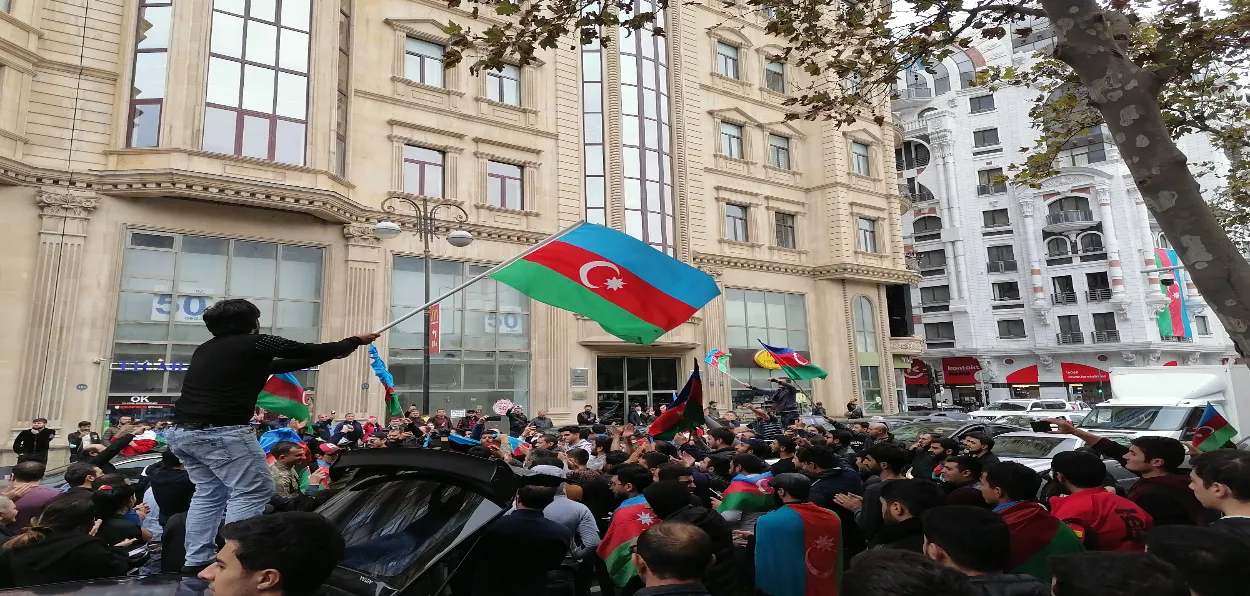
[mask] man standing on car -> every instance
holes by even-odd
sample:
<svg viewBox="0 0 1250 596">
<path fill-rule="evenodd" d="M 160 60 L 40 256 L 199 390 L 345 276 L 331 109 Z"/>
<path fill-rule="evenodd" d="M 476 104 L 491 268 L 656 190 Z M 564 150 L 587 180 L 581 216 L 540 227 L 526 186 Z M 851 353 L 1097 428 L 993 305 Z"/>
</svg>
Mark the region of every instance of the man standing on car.
<svg viewBox="0 0 1250 596">
<path fill-rule="evenodd" d="M 778 386 L 776 390 L 766 390 L 757 388 L 749 384 L 743 384 L 745 388 L 751 390 L 754 395 L 770 397 L 771 403 L 771 411 L 780 418 L 783 427 L 789 427 L 798 417 L 798 407 L 797 398 L 798 388 L 786 377 L 772 378 L 768 380 Z"/>
<path fill-rule="evenodd" d="M 258 440 L 249 425 L 259 394 L 270 374 L 300 370 L 351 354 L 359 346 L 373 342 L 379 334 L 365 333 L 327 344 L 306 344 L 259 333 L 260 310 L 248 300 L 230 299 L 217 302 L 205 311 L 203 321 L 214 337 L 196 348 L 184 379 L 181 396 L 173 406 L 175 425 L 168 435 L 169 448 L 179 457 L 197 488 L 185 521 L 186 573 L 195 574 L 214 562 L 214 542 L 224 512 L 226 524 L 260 515 L 274 493 L 274 484 Z"/>
</svg>

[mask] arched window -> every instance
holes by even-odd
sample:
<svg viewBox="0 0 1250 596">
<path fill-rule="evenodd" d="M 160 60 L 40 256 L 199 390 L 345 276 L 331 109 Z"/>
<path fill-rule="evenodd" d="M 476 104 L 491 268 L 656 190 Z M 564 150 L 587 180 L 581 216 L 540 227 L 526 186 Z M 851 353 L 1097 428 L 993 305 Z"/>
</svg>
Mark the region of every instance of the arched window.
<svg viewBox="0 0 1250 596">
<path fill-rule="evenodd" d="M 854 329 L 857 349 L 860 353 L 878 352 L 877 336 L 873 303 L 867 297 L 859 296 L 854 299 L 853 306 Z"/>
<path fill-rule="evenodd" d="M 942 223 L 940 218 L 933 216 L 927 216 L 916 219 L 913 223 L 913 230 L 915 234 L 930 233 L 940 232 L 942 228 Z"/>
<path fill-rule="evenodd" d="M 960 88 L 965 89 L 970 88 L 972 82 L 975 78 L 975 68 L 970 58 L 965 54 L 961 52 L 953 54 L 952 58 L 957 68 L 960 82 Z"/>
<path fill-rule="evenodd" d="M 1079 239 L 1080 248 L 1082 253 L 1100 253 L 1105 251 L 1102 235 L 1092 232 L 1082 235 Z"/>
<path fill-rule="evenodd" d="M 1048 240 L 1046 245 L 1049 257 L 1060 257 L 1070 255 L 1070 247 L 1068 239 L 1063 237 L 1055 237 Z"/>
<path fill-rule="evenodd" d="M 1048 208 L 1049 214 L 1055 214 L 1063 212 L 1078 211 L 1090 211 L 1088 198 L 1077 196 L 1067 196 L 1049 203 Z"/>
<path fill-rule="evenodd" d="M 1171 244 L 1161 231 L 1156 236 L 1156 247 L 1161 248 L 1168 249 L 1172 248 Z"/>
<path fill-rule="evenodd" d="M 939 96 L 952 90 L 951 86 L 949 73 L 945 66 L 939 62 L 933 69 L 935 96 Z"/>
<path fill-rule="evenodd" d="M 930 107 L 923 109 L 917 113 L 917 119 L 923 119 L 929 116 L 938 112 L 937 108 Z"/>
</svg>

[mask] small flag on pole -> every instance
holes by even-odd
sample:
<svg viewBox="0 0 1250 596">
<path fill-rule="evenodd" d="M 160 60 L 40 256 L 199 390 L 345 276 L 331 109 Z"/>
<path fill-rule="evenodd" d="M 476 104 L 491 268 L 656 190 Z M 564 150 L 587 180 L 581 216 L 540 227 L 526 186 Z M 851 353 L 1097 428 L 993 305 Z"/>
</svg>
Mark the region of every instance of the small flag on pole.
<svg viewBox="0 0 1250 596">
<path fill-rule="evenodd" d="M 705 358 L 704 362 L 728 374 L 730 370 L 729 364 L 730 354 L 718 349 L 712 349 Z"/>
<path fill-rule="evenodd" d="M 397 416 L 402 414 L 402 408 L 394 392 L 394 380 L 385 363 L 381 358 L 376 346 L 370 344 L 369 351 L 370 365 L 383 387 L 384 391 L 386 412 L 391 416 Z"/>
<path fill-rule="evenodd" d="M 257 399 L 257 406 L 267 411 L 291 418 L 300 421 L 309 421 L 310 411 L 304 400 L 304 391 L 298 379 L 290 372 L 270 376 Z"/>
<path fill-rule="evenodd" d="M 1208 403 L 1197 425 L 1193 441 L 1195 447 L 1204 452 L 1219 449 L 1227 442 L 1236 437 L 1237 431 L 1216 409 L 1212 404 Z"/>
<path fill-rule="evenodd" d="M 703 394 L 700 373 L 695 360 L 695 368 L 686 384 L 669 407 L 654 421 L 649 425 L 648 432 L 654 438 L 666 440 L 670 440 L 679 432 L 692 429 L 702 425 L 705 421 L 703 405 Z"/>
</svg>

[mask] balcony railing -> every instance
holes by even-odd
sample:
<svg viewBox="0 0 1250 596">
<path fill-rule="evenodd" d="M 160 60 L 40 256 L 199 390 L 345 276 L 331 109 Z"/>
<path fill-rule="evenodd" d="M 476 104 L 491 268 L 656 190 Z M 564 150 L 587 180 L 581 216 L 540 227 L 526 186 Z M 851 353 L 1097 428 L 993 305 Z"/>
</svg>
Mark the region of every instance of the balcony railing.
<svg viewBox="0 0 1250 596">
<path fill-rule="evenodd" d="M 1086 292 L 1087 302 L 1105 302 L 1110 300 L 1112 295 L 1112 290 L 1109 288 L 1101 288 L 1097 289 L 1093 289 Z"/>
<path fill-rule="evenodd" d="M 931 88 L 925 87 L 911 87 L 907 88 L 900 88 L 895 90 L 899 100 L 918 99 L 928 99 L 933 97 L 933 92 Z"/>
<path fill-rule="evenodd" d="M 1080 332 L 1057 333 L 1057 343 L 1061 345 L 1076 344 L 1084 344 L 1084 335 Z"/>
<path fill-rule="evenodd" d="M 941 231 L 935 232 L 919 232 L 914 234 L 913 241 L 916 242 L 922 242 L 937 241 L 941 239 Z"/>
<path fill-rule="evenodd" d="M 1077 303 L 1077 296 L 1075 292 L 1056 292 L 1052 294 L 1052 300 L 1053 304 L 1073 304 Z"/>
<path fill-rule="evenodd" d="M 1018 270 L 1017 261 L 1011 260 L 1009 261 L 989 261 L 987 264 L 987 271 L 990 273 L 1000 273 L 1015 272 Z"/>
<path fill-rule="evenodd" d="M 1118 330 L 1106 330 L 1102 331 L 1093 331 L 1092 334 L 1093 343 L 1114 343 L 1120 341 L 1120 335 Z"/>
<path fill-rule="evenodd" d="M 1086 210 L 1075 210 L 1071 211 L 1062 211 L 1055 213 L 1051 213 L 1046 216 L 1046 224 L 1051 225 L 1067 223 L 1083 223 L 1088 222 L 1092 223 L 1094 220 L 1092 211 Z"/>
<path fill-rule="evenodd" d="M 1187 343 L 1193 343 L 1194 341 L 1193 337 L 1177 336 L 1162 336 L 1161 340 L 1166 342 Z"/>
<path fill-rule="evenodd" d="M 978 196 L 1007 193 L 1007 188 L 1006 184 L 977 184 L 977 192 Z"/>
</svg>

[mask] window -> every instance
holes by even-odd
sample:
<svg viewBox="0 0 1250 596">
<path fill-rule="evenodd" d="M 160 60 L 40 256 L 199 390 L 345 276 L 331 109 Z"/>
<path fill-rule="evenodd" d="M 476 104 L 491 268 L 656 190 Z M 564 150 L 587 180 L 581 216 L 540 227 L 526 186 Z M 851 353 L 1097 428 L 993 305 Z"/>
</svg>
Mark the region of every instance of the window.
<svg viewBox="0 0 1250 596">
<path fill-rule="evenodd" d="M 415 146 L 404 146 L 403 151 L 403 191 L 407 193 L 435 198 L 444 198 L 444 175 L 445 153 Z"/>
<path fill-rule="evenodd" d="M 484 279 L 440 303 L 440 353 L 431 356 L 429 375 L 431 388 L 429 408 L 461 409 L 487 407 L 499 399 L 507 399 L 515 403 L 526 403 L 529 395 L 530 343 L 529 299 L 516 290 L 490 279 Z M 420 403 L 424 369 L 422 359 L 425 338 L 422 317 L 413 317 L 390 331 L 388 366 L 395 378 L 395 391 L 401 403 Z M 391 319 L 419 306 L 425 293 L 425 272 L 423 258 L 395 256 L 393 262 L 391 301 Z M 430 269 L 430 288 L 432 293 L 454 286 L 487 270 L 489 265 L 433 259 Z"/>
<path fill-rule="evenodd" d="M 920 287 L 921 304 L 946 303 L 950 301 L 949 286 L 941 286 Z"/>
<path fill-rule="evenodd" d="M 728 348 L 755 351 L 759 349 L 757 339 L 775 347 L 788 347 L 806 358 L 809 354 L 805 300 L 803 294 L 758 291 L 735 288 L 725 288 L 724 294 L 727 340 Z M 741 368 L 746 375 L 742 380 L 762 387 L 775 372 L 756 367 Z M 750 390 L 735 390 L 733 394 L 734 403 L 741 403 L 750 399 Z M 809 386 L 807 381 L 800 381 L 800 387 Z"/>
<path fill-rule="evenodd" d="M 521 75 L 520 70 L 517 66 L 505 65 L 499 70 L 488 70 L 486 83 L 488 99 L 498 102 L 513 105 L 520 105 L 520 95 Z"/>
<path fill-rule="evenodd" d="M 598 44 L 581 45 L 581 88 L 584 171 L 585 216 L 587 221 L 601 225 L 607 225 L 605 138 L 603 90 L 603 50 Z M 628 187 L 642 195 L 641 183 L 634 179 Z M 642 201 L 639 195 L 635 208 L 639 214 L 637 221 L 640 226 Z M 633 138 L 635 146 L 628 151 L 636 156 L 639 139 Z M 636 130 L 638 120 L 636 115 L 631 118 L 633 126 L 632 130 Z M 635 98 L 637 87 L 631 87 Z"/>
<path fill-rule="evenodd" d="M 785 76 L 785 67 L 784 62 L 778 61 L 769 61 L 765 67 L 765 82 L 766 88 L 777 93 L 786 93 Z"/>
<path fill-rule="evenodd" d="M 1020 319 L 1012 319 L 1008 320 L 1001 320 L 997 321 L 998 331 L 998 337 L 1002 339 L 1018 339 L 1027 337 L 1024 320 Z"/>
<path fill-rule="evenodd" d="M 1010 226 L 1010 221 L 1007 209 L 983 210 L 983 225 L 987 228 Z"/>
<path fill-rule="evenodd" d="M 742 126 L 726 122 L 720 122 L 720 139 L 721 153 L 729 157 L 742 159 L 744 155 L 743 146 L 743 130 Z"/>
<path fill-rule="evenodd" d="M 436 87 L 444 87 L 444 67 L 442 62 L 445 50 L 444 46 L 423 40 L 407 37 L 405 49 L 405 77 L 413 81 Z"/>
<path fill-rule="evenodd" d="M 999 282 L 992 284 L 992 288 L 994 300 L 999 301 L 1015 301 L 1021 299 L 1018 282 Z"/>
<path fill-rule="evenodd" d="M 11 6 L 11 0 L 0 0 L 0 12 L 4 12 L 6 13 L 10 12 Z"/>
<path fill-rule="evenodd" d="M 322 248 L 132 230 L 127 234 L 110 372 L 109 395 L 151 395 L 151 403 L 172 403 L 155 399 L 160 394 L 171 400 L 181 393 L 183 376 L 195 347 L 212 337 L 202 322 L 205 309 L 223 298 L 245 298 L 260 307 L 260 332 L 278 335 L 300 342 L 318 342 L 324 254 Z M 295 373 L 304 386 L 314 385 L 315 372 Z"/>
<path fill-rule="evenodd" d="M 877 334 L 873 302 L 866 297 L 858 296 L 853 300 L 853 320 L 857 351 L 861 353 L 870 353 L 879 351 L 877 339 Z"/>
<path fill-rule="evenodd" d="M 860 386 L 865 412 L 883 412 L 882 393 L 880 375 L 880 369 L 876 366 L 859 366 Z"/>
<path fill-rule="evenodd" d="M 733 79 L 739 79 L 739 48 L 735 46 L 722 42 L 717 42 L 716 51 L 718 73 L 726 77 Z"/>
<path fill-rule="evenodd" d="M 957 52 L 951 56 L 957 68 L 961 88 L 966 89 L 970 88 L 975 79 L 975 67 L 969 57 L 964 52 Z"/>
<path fill-rule="evenodd" d="M 1095 313 L 1092 315 L 1095 331 L 1116 331 L 1115 313 Z"/>
<path fill-rule="evenodd" d="M 336 102 L 335 121 L 334 173 L 345 178 L 347 161 L 346 151 L 350 88 L 350 62 L 351 26 L 350 0 L 340 0 L 340 10 L 338 28 L 337 98 Z"/>
<path fill-rule="evenodd" d="M 988 111 L 995 109 L 995 101 L 994 97 L 991 93 L 990 95 L 978 96 L 969 98 L 970 109 L 971 113 L 978 113 Z"/>
<path fill-rule="evenodd" d="M 169 37 L 172 8 L 171 0 L 140 0 L 133 77 L 128 125 L 128 147 L 156 147 L 159 143 L 160 124 L 166 80 Z M 0 11 L 8 12 L 9 0 L 0 0 Z"/>
<path fill-rule="evenodd" d="M 940 218 L 932 216 L 927 216 L 916 219 L 913 223 L 913 231 L 915 234 L 938 233 L 942 230 L 942 223 Z"/>
<path fill-rule="evenodd" d="M 852 142 L 851 146 L 852 160 L 852 171 L 857 174 L 867 176 L 871 175 L 871 165 L 869 147 L 866 143 Z"/>
<path fill-rule="evenodd" d="M 1013 245 L 987 246 L 987 260 L 988 272 L 993 273 L 998 273 L 1013 272 L 1017 270 L 1017 264 L 1014 258 L 1014 250 Z"/>
<path fill-rule="evenodd" d="M 1048 240 L 1046 245 L 1049 258 L 1050 257 L 1060 257 L 1070 255 L 1070 250 L 1069 241 L 1063 237 L 1055 237 Z"/>
<path fill-rule="evenodd" d="M 742 242 L 747 242 L 749 237 L 748 232 L 747 208 L 743 206 L 731 204 L 725 204 L 726 230 L 726 239 Z"/>
<path fill-rule="evenodd" d="M 925 251 L 917 253 L 918 264 L 921 271 L 944 268 L 947 262 L 946 254 L 944 250 L 937 250 Z"/>
<path fill-rule="evenodd" d="M 647 30 L 641 30 L 615 40 L 619 46 L 621 113 L 620 117 L 621 159 L 624 177 L 624 231 L 673 257 L 676 232 L 672 167 L 674 163 L 670 147 L 672 103 L 669 96 L 668 41 L 661 32 L 657 34 Z"/>
<path fill-rule="evenodd" d="M 1199 315 L 1194 316 L 1195 330 L 1198 336 L 1205 336 L 1212 335 L 1207 316 Z"/>
<path fill-rule="evenodd" d="M 1007 190 L 1002 168 L 993 168 L 978 171 L 978 181 L 977 192 L 978 196 L 1005 193 Z"/>
<path fill-rule="evenodd" d="M 876 220 L 860 217 L 857 220 L 857 250 L 873 253 L 878 252 L 876 237 Z"/>
<path fill-rule="evenodd" d="M 1064 212 L 1089 212 L 1089 200 L 1083 197 L 1069 196 L 1051 202 L 1047 205 L 1048 213 L 1052 214 L 1056 214 Z"/>
<path fill-rule="evenodd" d="M 518 210 L 524 210 L 523 170 L 521 166 L 495 161 L 487 161 L 487 181 L 488 203 L 493 206 Z"/>
<path fill-rule="evenodd" d="M 1095 233 L 1088 233 L 1081 236 L 1079 242 L 1082 253 L 1096 253 L 1105 252 L 1102 235 Z"/>
<path fill-rule="evenodd" d="M 1058 276 L 1053 278 L 1052 277 L 1053 299 L 1054 304 L 1076 304 L 1076 293 L 1071 276 Z"/>
<path fill-rule="evenodd" d="M 1169 249 L 1172 248 L 1170 243 L 1163 233 L 1159 232 L 1155 237 L 1156 241 L 1156 247 L 1159 248 Z"/>
<path fill-rule="evenodd" d="M 213 6 L 202 148 L 206 151 L 270 160 L 304 166 L 308 104 L 309 32 L 311 9 L 309 0 L 279 0 L 244 3 L 236 0 L 215 0 Z M 247 15 L 242 14 L 244 6 L 250 6 Z"/>
<path fill-rule="evenodd" d="M 974 147 L 979 147 L 998 146 L 1000 143 L 997 127 L 973 132 Z"/>
<path fill-rule="evenodd" d="M 945 65 L 939 62 L 933 66 L 933 77 L 935 97 L 951 91 L 951 86 L 949 72 Z"/>
<path fill-rule="evenodd" d="M 1057 317 L 1059 328 L 1061 334 L 1069 334 L 1071 333 L 1080 334 L 1081 330 L 1078 316 L 1074 315 L 1063 315 Z"/>
<path fill-rule="evenodd" d="M 1108 301 L 1112 298 L 1112 293 L 1107 272 L 1092 272 L 1086 274 L 1087 298 L 1088 302 L 1103 302 Z"/>
<path fill-rule="evenodd" d="M 776 232 L 776 246 L 780 248 L 786 248 L 793 249 L 797 247 L 796 228 L 796 216 L 793 214 L 778 212 L 774 213 Z"/>
<path fill-rule="evenodd" d="M 952 322 L 941 322 L 937 323 L 924 323 L 925 339 L 930 342 L 937 341 L 945 341 L 950 342 L 955 339 L 954 327 Z"/>
<path fill-rule="evenodd" d="M 773 167 L 785 170 L 790 170 L 790 139 L 786 137 L 772 134 L 768 134 L 769 152 L 769 164 Z"/>
</svg>

